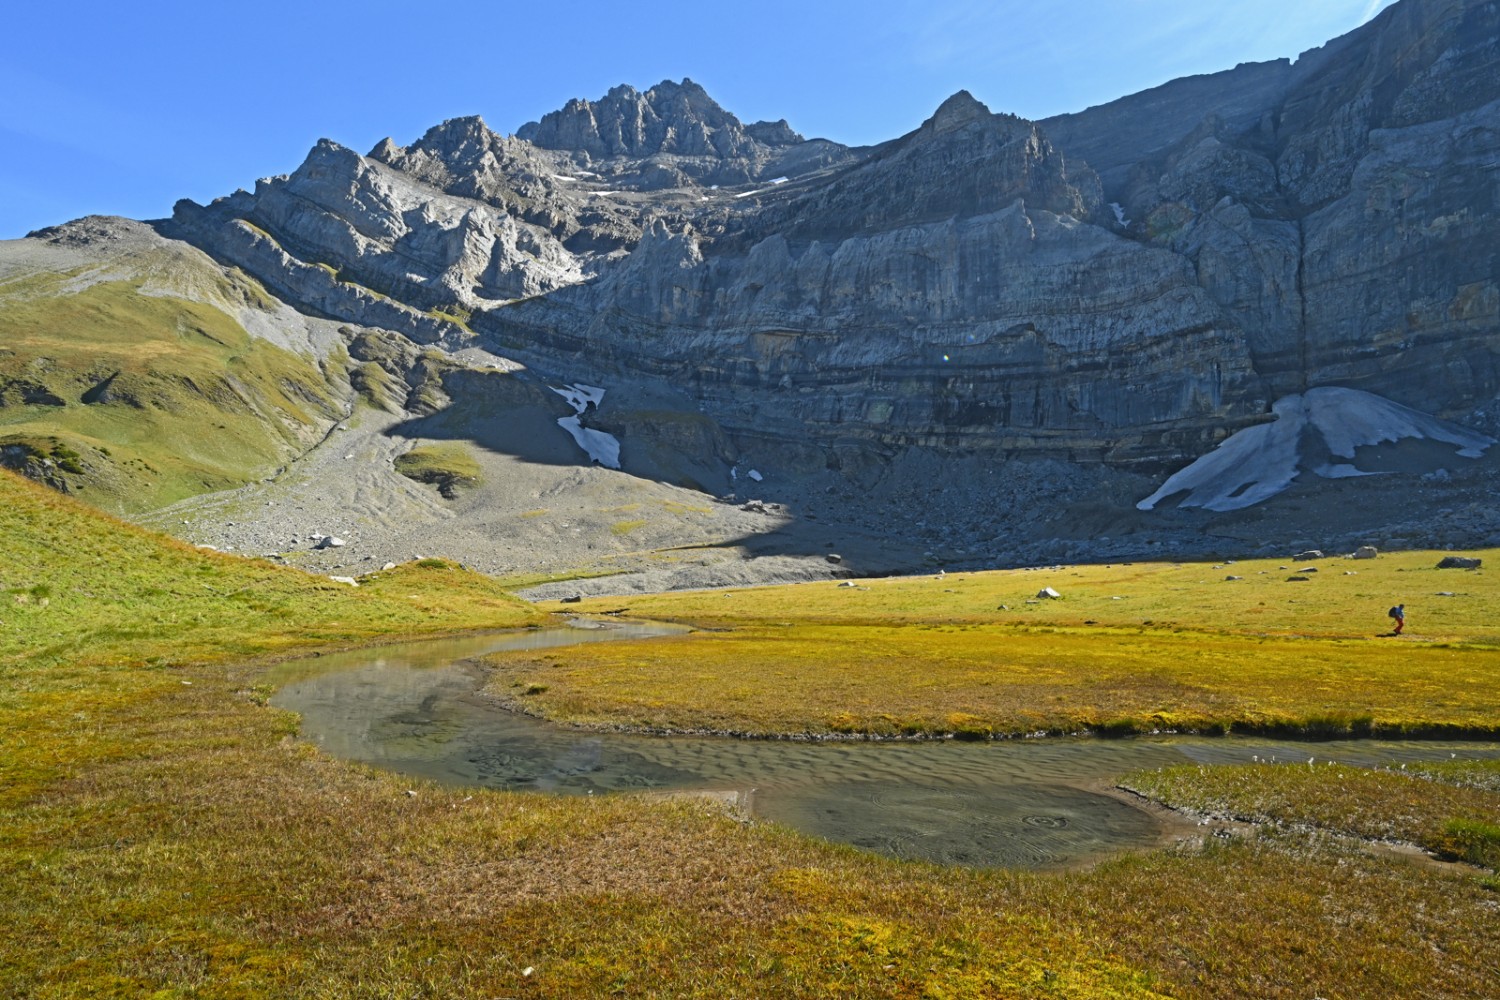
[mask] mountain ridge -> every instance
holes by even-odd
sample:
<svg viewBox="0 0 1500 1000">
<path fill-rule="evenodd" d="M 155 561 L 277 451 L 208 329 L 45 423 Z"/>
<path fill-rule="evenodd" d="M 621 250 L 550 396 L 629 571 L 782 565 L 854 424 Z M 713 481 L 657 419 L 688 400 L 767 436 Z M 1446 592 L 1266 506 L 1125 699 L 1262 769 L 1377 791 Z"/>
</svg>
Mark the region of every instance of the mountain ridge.
<svg viewBox="0 0 1500 1000">
<path fill-rule="evenodd" d="M 582 428 L 618 439 L 625 473 L 715 496 L 737 492 L 753 467 L 806 510 L 858 522 L 877 496 L 905 504 L 945 478 L 956 495 L 940 500 L 966 544 L 1025 554 L 1057 518 L 1032 511 L 1025 530 L 1002 538 L 983 524 L 1034 495 L 1019 485 L 1029 475 L 1074 506 L 1151 493 L 1145 484 L 1269 418 L 1272 401 L 1324 385 L 1364 391 L 1493 433 L 1500 418 L 1500 312 L 1495 163 L 1500 149 L 1500 24 L 1495 6 L 1473 0 L 1401 0 L 1365 25 L 1299 57 L 1190 78 L 1042 123 L 992 111 L 961 90 L 905 135 L 858 150 L 796 134 L 787 123 L 743 123 L 690 80 L 578 100 L 506 137 L 475 116 L 445 120 L 405 147 L 385 138 L 365 156 L 325 139 L 295 171 L 201 206 L 184 200 L 156 230 L 248 275 L 288 305 L 341 328 L 352 379 L 392 415 L 423 399 L 408 427 L 485 436 L 458 419 L 534 406 L 537 429 L 548 425 L 526 378 L 609 388 Z M 1183 533 L 1194 515 L 1116 509 L 1096 534 Z M 983 495 L 991 471 L 1007 469 L 1007 501 Z M 508 382 L 483 375 L 491 363 L 531 373 Z"/>
</svg>

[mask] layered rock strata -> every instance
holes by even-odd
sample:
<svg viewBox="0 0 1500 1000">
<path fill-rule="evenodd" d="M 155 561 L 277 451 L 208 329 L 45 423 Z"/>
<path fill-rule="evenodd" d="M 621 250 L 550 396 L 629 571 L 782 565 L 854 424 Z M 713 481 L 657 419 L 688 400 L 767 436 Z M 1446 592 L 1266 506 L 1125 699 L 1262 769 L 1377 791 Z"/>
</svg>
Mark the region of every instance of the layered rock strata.
<svg viewBox="0 0 1500 1000">
<path fill-rule="evenodd" d="M 1038 124 L 991 112 L 967 94 L 955 95 L 915 132 L 870 149 L 813 146 L 782 123 L 742 124 L 690 81 L 576 102 L 504 139 L 473 118 L 446 122 L 406 149 L 384 141 L 368 158 L 323 142 L 296 172 L 203 207 L 181 204 L 170 230 L 257 275 L 281 296 L 315 312 L 451 344 L 472 337 L 543 366 L 665 381 L 685 392 L 737 447 L 772 443 L 805 466 L 884 459 L 910 448 L 1146 465 L 1171 463 L 1267 416 L 1273 398 L 1338 383 L 1461 420 L 1500 391 L 1500 180 L 1500 6 L 1476 0 L 1402 0 L 1359 29 L 1293 61 L 1237 67 Z"/>
</svg>

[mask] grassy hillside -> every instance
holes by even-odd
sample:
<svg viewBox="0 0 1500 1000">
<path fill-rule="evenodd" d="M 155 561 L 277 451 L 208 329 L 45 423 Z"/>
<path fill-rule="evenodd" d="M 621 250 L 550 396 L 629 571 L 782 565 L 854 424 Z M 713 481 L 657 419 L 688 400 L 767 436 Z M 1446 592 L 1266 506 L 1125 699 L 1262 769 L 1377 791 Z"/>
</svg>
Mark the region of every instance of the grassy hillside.
<svg viewBox="0 0 1500 1000">
<path fill-rule="evenodd" d="M 316 361 L 252 337 L 229 314 L 209 304 L 142 292 L 139 278 L 89 282 L 72 273 L 35 273 L 0 283 L 0 445 L 50 458 L 61 447 L 70 464 L 57 463 L 55 474 L 102 506 L 132 511 L 160 505 L 200 492 L 237 485 L 273 470 L 342 412 Z"/>
<path fill-rule="evenodd" d="M 540 615 L 484 578 L 435 561 L 405 565 L 370 578 L 359 588 L 266 563 L 202 551 L 103 515 L 10 473 L 0 472 L 0 533 L 6 555 L 0 562 L 0 708 L 13 720 L 0 800 L 13 802 L 78 761 L 108 756 L 121 750 L 83 719 L 144 701 L 180 686 L 178 671 L 189 665 L 247 659 L 320 645 L 357 643 L 394 635 L 515 626 L 535 622 Z"/>
<path fill-rule="evenodd" d="M 0 995 L 23 997 L 716 997 L 1465 997 L 1485 995 L 1494 983 L 1494 891 L 1473 874 L 1393 860 L 1353 842 L 1293 829 L 1121 858 L 1081 872 L 974 872 L 892 861 L 732 818 L 703 803 L 620 796 L 569 798 L 446 787 L 335 761 L 294 738 L 295 718 L 267 706 L 264 658 L 318 645 L 532 622 L 537 614 L 480 578 L 442 564 L 404 567 L 354 588 L 253 561 L 201 552 L 102 516 L 66 498 L 0 473 L 0 926 Z M 1494 822 L 1500 791 L 1456 799 L 1448 789 L 1464 775 L 1437 773 L 1403 779 L 1399 815 L 1415 814 Z M 1230 794 L 1171 774 L 1177 796 Z M 1352 778 L 1316 770 L 1324 791 Z M 919 684 L 927 672 L 916 662 L 902 683 Z"/>
<path fill-rule="evenodd" d="M 1441 553 L 1410 551 L 1366 561 L 1324 559 L 1314 568 L 1268 560 L 1222 565 L 1115 565 L 869 580 L 856 586 L 822 583 L 733 591 L 688 592 L 584 602 L 582 609 L 693 623 L 710 630 L 665 640 L 590 647 L 562 657 L 525 653 L 497 654 L 491 690 L 547 717 L 577 723 L 683 730 L 985 736 L 1041 732 L 1248 731 L 1316 735 L 1500 735 L 1500 625 L 1492 611 L 1500 601 L 1500 579 L 1487 571 L 1436 570 Z M 1395 602 L 1408 605 L 1407 634 L 1392 638 L 1386 612 Z M 1055 600 L 1035 597 L 1046 586 L 1063 596 Z"/>
</svg>

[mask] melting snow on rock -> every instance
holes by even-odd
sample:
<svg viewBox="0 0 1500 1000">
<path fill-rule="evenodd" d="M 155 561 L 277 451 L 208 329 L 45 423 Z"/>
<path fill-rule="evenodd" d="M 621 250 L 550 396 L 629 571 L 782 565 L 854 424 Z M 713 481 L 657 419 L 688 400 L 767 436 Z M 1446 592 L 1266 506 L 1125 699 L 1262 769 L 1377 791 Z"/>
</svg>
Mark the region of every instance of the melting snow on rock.
<svg viewBox="0 0 1500 1000">
<path fill-rule="evenodd" d="M 597 407 L 602 400 L 605 392 L 603 388 L 579 384 L 569 384 L 561 387 L 548 386 L 555 392 L 564 397 L 577 415 L 558 419 L 558 425 L 568 432 L 591 459 L 608 468 L 619 469 L 620 442 L 611 434 L 582 426 L 581 416 L 591 404 Z"/>
<path fill-rule="evenodd" d="M 1277 400 L 1271 408 L 1276 420 L 1240 431 L 1223 441 L 1218 447 L 1167 479 L 1155 493 L 1136 504 L 1139 509 L 1150 510 L 1165 498 L 1186 492 L 1178 506 L 1227 511 L 1251 506 L 1285 490 L 1303 470 L 1330 479 L 1376 474 L 1355 466 L 1356 449 L 1411 439 L 1423 439 L 1455 446 L 1458 457 L 1478 458 L 1494 439 L 1370 393 L 1346 388 L 1324 387 Z"/>
</svg>

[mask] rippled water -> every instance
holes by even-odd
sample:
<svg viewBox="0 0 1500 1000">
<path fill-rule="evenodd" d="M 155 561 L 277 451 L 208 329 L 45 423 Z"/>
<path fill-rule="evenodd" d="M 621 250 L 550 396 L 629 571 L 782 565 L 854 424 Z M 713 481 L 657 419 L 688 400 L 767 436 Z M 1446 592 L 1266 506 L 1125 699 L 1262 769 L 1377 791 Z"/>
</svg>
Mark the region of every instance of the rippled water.
<svg viewBox="0 0 1500 1000">
<path fill-rule="evenodd" d="M 1364 765 L 1464 756 L 1500 757 L 1497 745 L 1352 741 L 1301 743 L 1240 738 L 1055 739 L 1007 742 L 827 743 L 737 740 L 711 737 L 673 738 L 576 732 L 504 711 L 476 693 L 482 673 L 457 661 L 504 649 L 539 648 L 666 634 L 672 626 L 612 625 L 603 627 L 550 629 L 475 639 L 429 641 L 303 660 L 280 667 L 275 704 L 302 714 L 302 734 L 336 756 L 455 784 L 575 794 L 644 790 L 698 789 L 742 792 L 756 817 L 785 823 L 805 832 L 898 857 L 979 866 L 1047 867 L 1071 864 L 1112 851 L 1154 843 L 1162 832 L 1159 821 L 1145 811 L 1098 791 L 1129 771 L 1190 762 L 1225 763 L 1261 758 L 1335 760 Z"/>
</svg>

